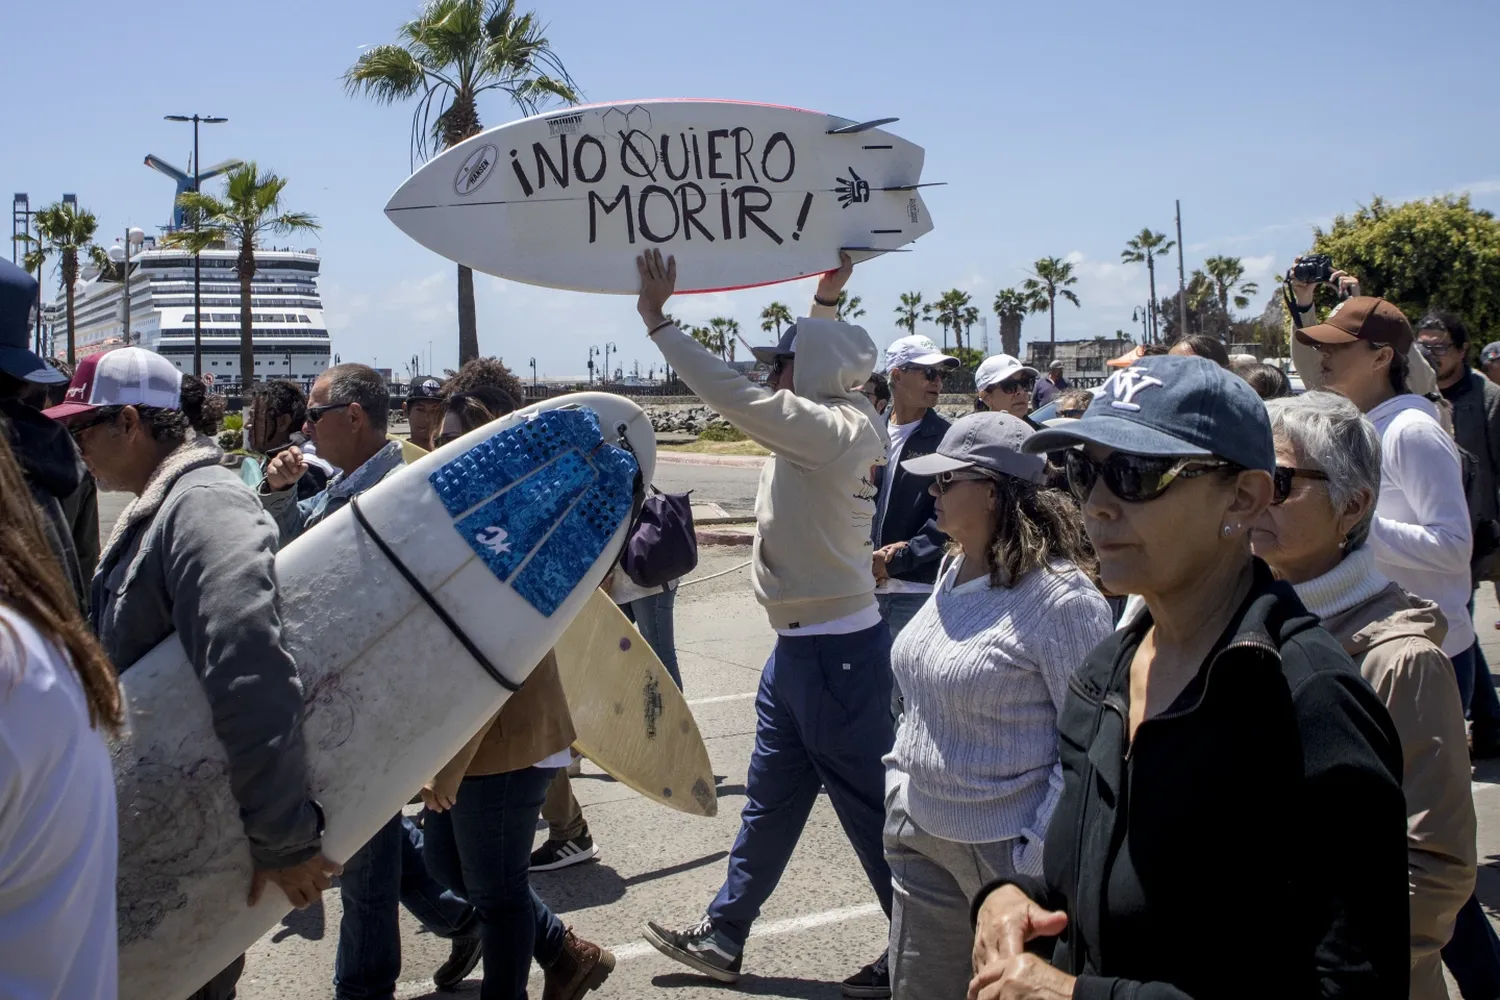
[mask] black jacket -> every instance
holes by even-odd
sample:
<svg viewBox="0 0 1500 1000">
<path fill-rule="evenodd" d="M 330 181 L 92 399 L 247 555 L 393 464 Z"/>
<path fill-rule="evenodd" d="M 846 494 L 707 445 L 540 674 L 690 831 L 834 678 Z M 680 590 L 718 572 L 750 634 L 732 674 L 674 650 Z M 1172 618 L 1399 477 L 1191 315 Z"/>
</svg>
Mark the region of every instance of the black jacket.
<svg viewBox="0 0 1500 1000">
<path fill-rule="evenodd" d="M 878 498 L 873 537 L 875 549 L 903 540 L 908 543 L 887 564 L 888 574 L 893 578 L 915 583 L 933 583 L 947 543 L 947 536 L 937 529 L 934 512 L 935 498 L 927 491 L 934 479 L 923 476 L 914 476 L 899 467 L 899 462 L 934 452 L 951 424 L 934 409 L 929 409 L 918 426 L 904 444 L 895 462 L 876 469 L 875 484 L 881 492 Z M 885 485 L 888 479 L 891 485 L 888 494 Z"/>
<path fill-rule="evenodd" d="M 66 428 L 25 403 L 15 399 L 0 400 L 0 411 L 8 422 L 10 444 L 30 490 L 32 498 L 42 516 L 41 523 L 49 545 L 85 617 L 88 612 L 88 586 L 82 572 L 73 537 L 73 528 L 64 511 L 63 504 L 73 498 L 87 477 L 87 470 Z"/>
<path fill-rule="evenodd" d="M 1468 369 L 1460 381 L 1442 393 L 1452 403 L 1455 438 L 1459 446 L 1468 451 L 1474 459 L 1475 473 L 1468 497 L 1471 513 L 1475 518 L 1500 519 L 1500 497 L 1496 494 L 1500 486 L 1500 387 L 1481 374 Z"/>
<path fill-rule="evenodd" d="M 1130 663 L 1151 621 L 1147 614 L 1100 644 L 1073 678 L 1058 722 L 1064 789 L 1046 836 L 1043 879 L 1009 879 L 1042 906 L 1068 913 L 1069 926 L 1051 956 L 1058 968 L 1079 976 L 1076 1000 L 1222 998 L 1407 998 L 1409 969 L 1406 827 L 1400 740 L 1383 705 L 1338 644 L 1303 607 L 1289 586 L 1275 582 L 1259 560 L 1252 592 L 1194 680 L 1167 712 L 1145 721 L 1127 745 Z"/>
</svg>

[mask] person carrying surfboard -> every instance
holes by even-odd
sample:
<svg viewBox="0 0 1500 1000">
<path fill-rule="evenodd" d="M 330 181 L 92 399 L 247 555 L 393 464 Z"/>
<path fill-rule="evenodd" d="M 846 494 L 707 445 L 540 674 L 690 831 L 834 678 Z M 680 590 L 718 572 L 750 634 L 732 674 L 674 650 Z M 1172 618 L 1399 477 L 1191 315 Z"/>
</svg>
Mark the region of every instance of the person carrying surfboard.
<svg viewBox="0 0 1500 1000">
<path fill-rule="evenodd" d="M 175 630 L 202 686 L 228 760 L 228 776 L 241 816 L 255 869 L 248 896 L 253 906 L 270 882 L 280 887 L 291 904 L 302 909 L 318 899 L 340 867 L 321 855 L 322 810 L 311 797 L 303 730 L 303 694 L 295 664 L 283 641 L 274 565 L 276 529 L 234 473 L 220 464 L 223 453 L 213 440 L 194 432 L 205 397 L 205 384 L 180 372 L 160 354 L 141 348 L 125 348 L 84 358 L 76 370 L 64 402 L 44 412 L 67 425 L 101 489 L 130 492 L 136 497 L 121 513 L 93 578 L 90 621 L 105 651 L 122 675 Z M 231 998 L 245 962 L 240 957 L 194 996 L 200 1000 Z"/>
<path fill-rule="evenodd" d="M 339 889 L 343 910 L 335 961 L 334 986 L 337 999 L 392 995 L 400 972 L 399 905 L 404 905 L 429 931 L 452 942 L 449 958 L 432 976 L 439 989 L 452 989 L 472 971 L 482 956 L 477 917 L 472 907 L 436 882 L 424 867 L 422 831 L 399 812 L 345 863 Z M 400 441 L 387 440 L 389 393 L 382 376 L 367 366 L 348 363 L 330 367 L 316 380 L 309 395 L 304 428 L 325 460 L 342 470 L 319 495 L 299 502 L 295 487 L 307 470 L 307 460 L 298 446 L 290 446 L 271 459 L 259 491 L 260 500 L 279 528 L 283 546 L 404 466 Z"/>
<path fill-rule="evenodd" d="M 737 982 L 749 929 L 783 873 L 821 788 L 825 788 L 887 917 L 891 910 L 891 876 L 883 854 L 884 770 L 880 759 L 892 747 L 890 633 L 875 600 L 871 539 L 877 491 L 870 479 L 871 466 L 885 463 L 888 440 L 882 421 L 859 390 L 875 366 L 878 350 L 864 329 L 836 321 L 834 306 L 854 267 L 848 255 L 819 281 L 812 314 L 790 327 L 773 354 L 771 382 L 759 387 L 686 335 L 662 312 L 677 283 L 676 261 L 655 250 L 637 260 L 641 286 L 637 307 L 651 337 L 680 378 L 725 420 L 774 453 L 759 482 L 754 550 L 754 589 L 779 637 L 763 672 L 756 703 L 758 722 L 740 831 L 730 854 L 727 879 L 699 922 L 679 932 L 648 921 L 643 936 L 663 954 L 720 982 Z M 887 997 L 891 994 L 884 954 L 843 983 L 845 997 Z"/>
</svg>

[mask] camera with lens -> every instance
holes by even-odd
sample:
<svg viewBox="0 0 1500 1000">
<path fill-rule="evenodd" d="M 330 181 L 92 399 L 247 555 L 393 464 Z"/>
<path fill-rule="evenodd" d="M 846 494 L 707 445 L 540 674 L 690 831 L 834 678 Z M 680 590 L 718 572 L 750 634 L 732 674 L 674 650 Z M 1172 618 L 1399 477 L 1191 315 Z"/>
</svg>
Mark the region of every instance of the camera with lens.
<svg viewBox="0 0 1500 1000">
<path fill-rule="evenodd" d="M 1310 254 L 1300 258 L 1287 273 L 1287 279 L 1295 283 L 1308 284 L 1318 284 L 1330 282 L 1334 269 L 1331 258 L 1324 254 Z"/>
</svg>

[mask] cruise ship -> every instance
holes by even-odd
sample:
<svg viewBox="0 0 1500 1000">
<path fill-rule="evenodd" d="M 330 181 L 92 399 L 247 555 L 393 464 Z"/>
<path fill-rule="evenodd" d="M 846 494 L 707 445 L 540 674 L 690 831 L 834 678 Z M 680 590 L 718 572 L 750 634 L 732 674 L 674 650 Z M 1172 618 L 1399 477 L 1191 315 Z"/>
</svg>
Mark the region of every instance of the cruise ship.
<svg viewBox="0 0 1500 1000">
<path fill-rule="evenodd" d="M 79 358 L 116 347 L 141 346 L 163 354 L 185 373 L 194 371 L 194 256 L 187 250 L 161 245 L 148 235 L 142 248 L 131 257 L 129 343 L 125 336 L 123 287 L 116 274 L 101 274 L 91 263 L 81 266 L 75 297 L 75 355 Z M 251 286 L 255 380 L 286 378 L 307 385 L 330 365 L 330 342 L 317 283 L 321 260 L 314 249 L 269 248 L 255 251 L 257 267 Z M 201 321 L 202 371 L 220 390 L 240 383 L 240 285 L 236 275 L 237 247 L 201 252 Z M 67 333 L 65 300 L 61 295 L 44 309 L 43 321 L 50 327 L 52 352 L 65 358 Z"/>
</svg>

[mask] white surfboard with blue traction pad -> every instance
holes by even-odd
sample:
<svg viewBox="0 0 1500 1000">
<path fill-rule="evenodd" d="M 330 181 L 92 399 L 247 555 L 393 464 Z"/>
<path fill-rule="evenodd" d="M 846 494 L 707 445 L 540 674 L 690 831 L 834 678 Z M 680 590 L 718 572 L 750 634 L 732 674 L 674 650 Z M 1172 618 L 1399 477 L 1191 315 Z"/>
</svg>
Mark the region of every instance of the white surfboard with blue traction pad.
<svg viewBox="0 0 1500 1000">
<path fill-rule="evenodd" d="M 651 481 L 655 440 L 646 414 L 626 398 L 605 394 L 579 394 L 546 401 L 478 429 L 397 473 L 287 546 L 276 558 L 285 637 L 304 685 L 306 741 L 313 789 L 328 819 L 323 852 L 334 861 L 346 861 L 495 713 L 590 599 L 625 541 L 639 484 Z M 175 634 L 122 674 L 129 730 L 113 747 L 119 804 L 120 848 L 119 884 L 120 996 L 126 1000 L 183 1000 L 274 926 L 289 904 L 273 885 L 253 910 L 244 904 L 252 877 L 249 851 L 206 699 Z"/>
</svg>

